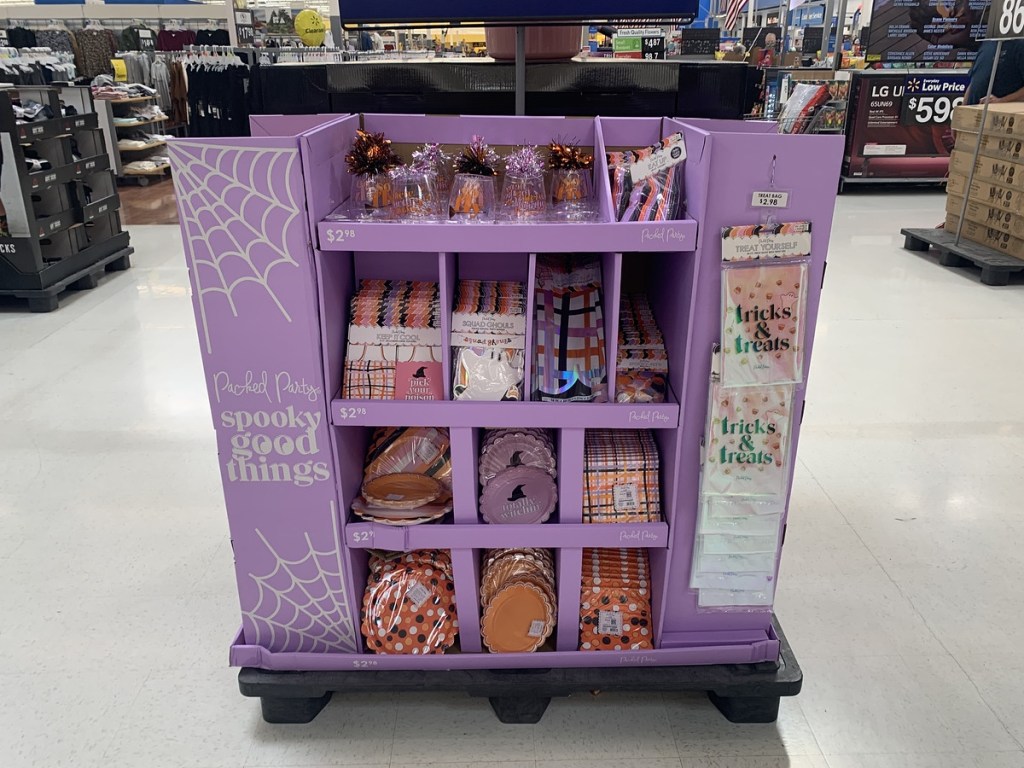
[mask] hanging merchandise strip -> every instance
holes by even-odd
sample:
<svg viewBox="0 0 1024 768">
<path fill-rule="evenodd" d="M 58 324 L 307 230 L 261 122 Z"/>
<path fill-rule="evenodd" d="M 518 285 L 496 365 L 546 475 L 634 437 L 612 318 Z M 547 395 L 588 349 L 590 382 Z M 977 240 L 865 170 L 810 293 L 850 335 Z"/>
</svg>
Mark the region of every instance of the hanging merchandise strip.
<svg viewBox="0 0 1024 768">
<path fill-rule="evenodd" d="M 806 331 L 804 319 L 807 297 L 807 262 L 811 246 L 811 227 L 809 222 L 724 228 L 722 232 L 723 254 L 722 387 L 738 387 L 767 384 L 798 383 L 803 380 L 804 339 Z"/>
<path fill-rule="evenodd" d="M 776 223 L 771 215 L 764 224 L 722 228 L 722 342 L 713 352 L 707 429 L 705 434 L 701 490 L 702 509 L 696 531 L 690 587 L 699 591 L 698 606 L 704 609 L 764 609 L 773 603 L 779 540 L 790 471 L 789 461 L 795 385 L 802 383 L 811 234 L 811 222 Z M 755 209 L 787 205 L 789 196 L 779 197 L 775 182 L 776 160 L 773 156 L 767 192 L 753 192 L 750 205 Z"/>
<path fill-rule="evenodd" d="M 794 388 L 792 384 L 724 389 L 719 380 L 720 353 L 717 344 L 713 352 L 708 425 L 705 436 L 701 488 L 701 509 L 696 530 L 690 586 L 698 591 L 698 607 L 714 610 L 759 610 L 772 605 L 780 534 L 789 472 L 789 439 L 792 423 Z"/>
</svg>

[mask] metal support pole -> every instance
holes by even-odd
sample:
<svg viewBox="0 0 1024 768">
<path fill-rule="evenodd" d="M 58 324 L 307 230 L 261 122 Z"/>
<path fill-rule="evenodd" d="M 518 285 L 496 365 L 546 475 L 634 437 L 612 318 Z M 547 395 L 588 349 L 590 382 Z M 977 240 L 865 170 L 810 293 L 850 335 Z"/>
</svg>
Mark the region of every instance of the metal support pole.
<svg viewBox="0 0 1024 768">
<path fill-rule="evenodd" d="M 996 42 L 996 47 L 981 118 L 976 145 L 964 194 L 957 227 L 955 245 L 959 246 L 972 183 L 974 179 L 975 171 L 983 139 L 995 77 L 1001 55 L 1003 40 L 999 38 Z"/>
<path fill-rule="evenodd" d="M 846 16 L 848 5 L 848 0 L 839 0 L 839 4 L 836 15 L 836 40 L 833 64 L 833 73 L 837 72 L 841 66 L 842 60 L 844 32 Z M 831 18 L 827 22 L 831 24 Z"/>
<path fill-rule="evenodd" d="M 788 0 L 780 0 L 779 9 L 779 15 L 780 39 L 776 42 L 779 45 L 780 51 L 778 66 L 784 66 L 785 57 L 788 51 L 787 30 L 789 18 L 788 17 Z"/>
<path fill-rule="evenodd" d="M 824 9 L 823 28 L 822 54 L 824 59 L 827 59 L 829 48 L 829 39 L 831 27 L 831 21 L 835 11 L 835 0 L 826 0 Z"/>
<path fill-rule="evenodd" d="M 526 27 L 519 24 L 516 29 L 515 87 L 515 115 L 525 115 L 526 85 Z"/>
</svg>

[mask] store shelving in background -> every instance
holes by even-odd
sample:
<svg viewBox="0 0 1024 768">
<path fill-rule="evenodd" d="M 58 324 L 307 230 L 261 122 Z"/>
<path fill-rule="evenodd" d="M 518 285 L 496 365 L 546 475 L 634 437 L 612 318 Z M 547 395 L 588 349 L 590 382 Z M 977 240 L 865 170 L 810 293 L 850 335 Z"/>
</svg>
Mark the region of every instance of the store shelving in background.
<svg viewBox="0 0 1024 768">
<path fill-rule="evenodd" d="M 88 87 L 25 87 L 0 90 L 0 139 L 3 143 L 2 185 L 0 191 L 11 236 L 0 238 L 0 293 L 26 299 L 31 311 L 51 311 L 58 307 L 58 294 L 66 288 L 81 289 L 94 287 L 103 271 L 127 269 L 130 265 L 129 235 L 122 228 L 119 214 L 120 202 L 113 174 L 107 139 L 98 122 Z M 19 123 L 12 107 L 24 98 L 42 104 L 52 117 Z M 63 115 L 61 103 L 74 107 L 74 114 Z M 41 168 L 33 170 L 29 163 L 33 158 Z"/>
</svg>

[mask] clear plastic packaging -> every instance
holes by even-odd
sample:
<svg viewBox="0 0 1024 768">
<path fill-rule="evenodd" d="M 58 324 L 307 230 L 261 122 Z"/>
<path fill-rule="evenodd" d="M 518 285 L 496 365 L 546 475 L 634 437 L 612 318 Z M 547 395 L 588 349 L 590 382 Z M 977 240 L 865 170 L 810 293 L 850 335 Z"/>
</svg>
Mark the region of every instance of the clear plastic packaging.
<svg viewBox="0 0 1024 768">
<path fill-rule="evenodd" d="M 580 651 L 650 650 L 654 647 L 651 617 L 649 556 L 646 549 L 601 549 L 584 549 L 582 575 L 580 617 Z"/>
<path fill-rule="evenodd" d="M 424 427 L 387 427 L 376 429 L 367 450 L 364 468 L 364 484 L 377 477 L 402 473 L 419 474 L 434 478 L 450 491 L 451 485 L 451 456 L 448 430 L 444 428 Z"/>
<path fill-rule="evenodd" d="M 369 574 L 363 601 L 361 629 L 370 651 L 379 654 L 425 655 L 445 652 L 454 645 L 458 635 L 458 622 L 450 554 L 445 550 L 418 550 L 407 553 L 372 552 L 369 561 Z"/>
<path fill-rule="evenodd" d="M 709 417 L 705 438 L 702 489 L 703 494 L 777 497 L 784 491 L 789 473 L 789 442 L 793 405 L 793 385 L 724 389 L 713 373 L 709 402 Z"/>
<path fill-rule="evenodd" d="M 681 218 L 683 205 L 683 170 L 682 163 L 685 158 L 685 145 L 681 134 L 677 133 L 662 140 L 659 144 L 627 152 L 609 152 L 607 156 L 611 179 L 613 210 L 617 221 L 661 221 Z"/>
<path fill-rule="evenodd" d="M 694 549 L 690 587 L 699 591 L 698 605 L 702 608 L 721 610 L 748 610 L 772 604 L 784 506 L 784 501 L 774 499 L 703 496 Z"/>
<path fill-rule="evenodd" d="M 495 401 L 522 400 L 525 369 L 526 296 L 524 284 L 512 281 L 461 280 L 458 285 L 452 317 L 451 335 L 454 376 L 452 394 L 454 400 Z"/>
<path fill-rule="evenodd" d="M 807 272 L 808 266 L 805 261 L 784 261 L 731 263 L 723 266 L 722 293 L 722 386 L 731 388 L 773 384 L 797 383 L 803 380 L 804 341 L 806 332 Z"/>
<path fill-rule="evenodd" d="M 667 399 L 668 385 L 668 356 L 663 337 L 652 312 L 646 294 L 627 294 L 621 298 L 619 316 L 619 340 L 616 367 L 615 400 L 621 403 L 654 403 L 663 402 Z"/>
<path fill-rule="evenodd" d="M 537 258 L 536 277 L 535 339 L 536 361 L 534 368 L 533 400 L 544 401 L 608 402 L 608 392 L 600 262 L 594 257 L 543 256 Z"/>
</svg>

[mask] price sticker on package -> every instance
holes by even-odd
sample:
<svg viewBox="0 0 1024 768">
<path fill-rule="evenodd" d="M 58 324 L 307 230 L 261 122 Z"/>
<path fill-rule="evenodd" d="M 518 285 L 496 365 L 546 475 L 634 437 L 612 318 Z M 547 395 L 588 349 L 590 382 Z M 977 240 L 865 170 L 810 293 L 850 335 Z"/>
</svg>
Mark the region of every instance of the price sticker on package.
<svg viewBox="0 0 1024 768">
<path fill-rule="evenodd" d="M 788 207 L 789 193 L 780 191 L 754 191 L 752 194 L 751 206 L 755 208 L 767 208 L 782 209 Z"/>
<path fill-rule="evenodd" d="M 606 635 L 621 635 L 623 626 L 621 613 L 617 611 L 606 611 L 602 610 L 598 612 L 598 633 Z"/>
</svg>

